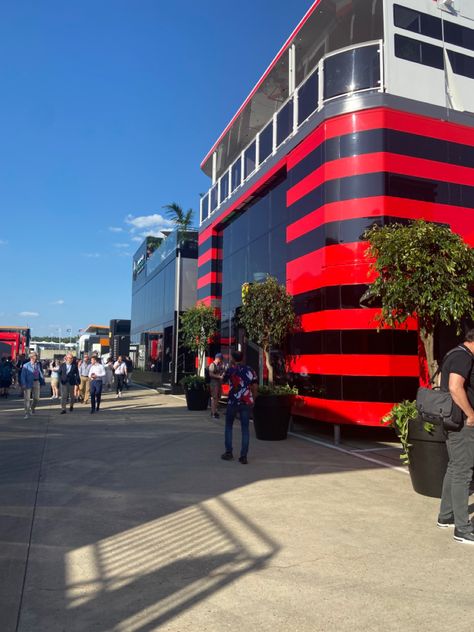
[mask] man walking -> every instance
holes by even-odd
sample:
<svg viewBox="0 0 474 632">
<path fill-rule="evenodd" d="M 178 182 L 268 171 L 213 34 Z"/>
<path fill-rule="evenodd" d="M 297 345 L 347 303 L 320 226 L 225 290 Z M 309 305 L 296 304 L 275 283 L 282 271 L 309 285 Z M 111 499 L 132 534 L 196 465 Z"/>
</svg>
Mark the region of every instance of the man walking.
<svg viewBox="0 0 474 632">
<path fill-rule="evenodd" d="M 211 416 L 217 420 L 219 417 L 218 408 L 220 399 L 222 395 L 222 382 L 225 369 L 223 362 L 223 357 L 222 353 L 217 353 L 213 362 L 209 366 L 210 391 L 211 399 Z"/>
<path fill-rule="evenodd" d="M 257 392 L 257 388 L 258 380 L 255 371 L 250 367 L 243 364 L 243 354 L 239 351 L 234 351 L 231 355 L 232 358 L 231 365 L 226 371 L 223 377 L 224 382 L 228 381 L 230 385 L 226 414 L 225 429 L 225 453 L 220 457 L 224 460 L 233 460 L 232 440 L 233 430 L 233 424 L 236 414 L 239 413 L 240 418 L 242 438 L 239 462 L 242 464 L 248 464 L 247 457 L 249 445 L 249 422 L 250 410 L 254 403 Z"/>
<path fill-rule="evenodd" d="M 66 410 L 68 398 L 70 403 L 69 409 L 72 413 L 74 404 L 74 394 L 75 386 L 80 383 L 80 379 L 77 365 L 71 352 L 67 352 L 65 359 L 65 362 L 60 366 L 59 375 L 59 379 L 61 387 L 61 414 L 66 414 Z"/>
<path fill-rule="evenodd" d="M 464 543 L 474 544 L 474 527 L 469 518 L 469 493 L 474 467 L 474 329 L 470 329 L 466 334 L 464 343 L 446 357 L 441 369 L 441 389 L 450 392 L 453 400 L 453 421 L 459 421 L 459 430 L 448 432 L 447 443 L 449 462 L 444 480 L 440 510 L 437 525 L 442 528 L 454 527 L 454 540 Z"/>
<path fill-rule="evenodd" d="M 96 356 L 92 356 L 90 366 L 88 378 L 90 379 L 90 389 L 91 409 L 90 413 L 93 414 L 99 411 L 100 407 L 103 382 L 106 373 L 104 367 Z"/>
<path fill-rule="evenodd" d="M 79 390 L 79 398 L 83 400 L 84 405 L 89 403 L 90 389 L 90 385 L 89 372 L 91 365 L 91 361 L 88 354 L 85 354 L 82 362 L 79 368 L 80 381 Z"/>
<path fill-rule="evenodd" d="M 126 387 L 128 391 L 131 382 L 133 370 L 134 367 L 133 362 L 129 356 L 125 356 L 124 361 L 126 365 L 127 371 Z"/>
<path fill-rule="evenodd" d="M 125 380 L 126 380 L 127 376 L 127 368 L 125 363 L 122 358 L 122 356 L 118 356 L 117 360 L 114 365 L 114 369 L 116 384 L 116 389 L 117 397 L 121 399 Z"/>
<path fill-rule="evenodd" d="M 40 386 L 45 384 L 43 372 L 36 353 L 33 351 L 30 355 L 30 361 L 22 365 L 20 376 L 20 384 L 23 390 L 25 413 L 25 419 L 28 418 L 30 414 L 35 414 L 35 409 L 40 398 Z"/>
</svg>

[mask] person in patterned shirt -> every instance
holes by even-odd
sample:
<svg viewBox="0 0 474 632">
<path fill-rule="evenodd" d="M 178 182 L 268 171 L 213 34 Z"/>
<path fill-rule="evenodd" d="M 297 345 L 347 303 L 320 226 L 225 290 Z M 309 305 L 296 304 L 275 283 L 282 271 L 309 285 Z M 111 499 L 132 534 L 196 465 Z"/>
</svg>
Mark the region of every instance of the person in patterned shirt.
<svg viewBox="0 0 474 632">
<path fill-rule="evenodd" d="M 240 416 L 242 438 L 239 462 L 242 464 L 248 464 L 247 457 L 249 445 L 249 422 L 250 410 L 254 403 L 257 392 L 257 388 L 258 380 L 255 371 L 250 367 L 243 364 L 243 354 L 239 351 L 234 351 L 231 355 L 232 360 L 230 366 L 226 371 L 223 377 L 223 382 L 228 382 L 230 386 L 226 413 L 225 432 L 225 453 L 220 457 L 224 460 L 233 460 L 232 444 L 233 432 L 233 422 L 238 412 Z"/>
</svg>

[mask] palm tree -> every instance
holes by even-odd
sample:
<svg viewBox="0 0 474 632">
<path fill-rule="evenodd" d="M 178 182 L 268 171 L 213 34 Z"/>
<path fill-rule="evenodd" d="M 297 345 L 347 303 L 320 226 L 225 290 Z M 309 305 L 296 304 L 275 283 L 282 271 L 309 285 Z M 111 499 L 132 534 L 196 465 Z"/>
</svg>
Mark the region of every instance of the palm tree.
<svg viewBox="0 0 474 632">
<path fill-rule="evenodd" d="M 181 206 L 174 202 L 163 206 L 163 208 L 167 210 L 166 216 L 170 218 L 179 230 L 184 232 L 188 230 L 191 226 L 192 222 L 193 210 L 191 209 L 185 212 Z"/>
</svg>

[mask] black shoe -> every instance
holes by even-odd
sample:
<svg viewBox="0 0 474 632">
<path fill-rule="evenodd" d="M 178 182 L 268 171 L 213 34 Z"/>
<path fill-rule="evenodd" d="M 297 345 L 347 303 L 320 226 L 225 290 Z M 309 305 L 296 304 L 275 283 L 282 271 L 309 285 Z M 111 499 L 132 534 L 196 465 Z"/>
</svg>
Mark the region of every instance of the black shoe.
<svg viewBox="0 0 474 632">
<path fill-rule="evenodd" d="M 91 410 L 90 413 L 90 414 L 94 414 L 95 412 L 95 410 Z"/>
<path fill-rule="evenodd" d="M 60 415 L 66 414 L 66 410 L 62 410 L 60 414 L 62 414 Z"/>
<path fill-rule="evenodd" d="M 447 519 L 438 518 L 437 525 L 440 528 L 446 528 L 453 527 L 455 526 L 454 521 L 454 516 L 453 518 Z"/>
<path fill-rule="evenodd" d="M 214 419 L 219 419 L 220 417 L 219 413 L 215 413 L 213 416 Z"/>
<path fill-rule="evenodd" d="M 221 455 L 221 459 L 228 461 L 233 460 L 233 454 L 230 452 L 225 452 L 225 453 Z"/>
<path fill-rule="evenodd" d="M 459 532 L 456 528 L 454 531 L 454 540 L 459 541 L 457 542 L 465 543 L 473 545 L 474 543 L 474 532 L 469 532 L 465 533 Z"/>
<path fill-rule="evenodd" d="M 69 409 L 71 413 L 73 410 L 73 405 L 71 404 Z"/>
<path fill-rule="evenodd" d="M 246 456 L 242 456 L 239 458 L 239 462 L 242 464 L 248 464 L 248 461 Z"/>
</svg>

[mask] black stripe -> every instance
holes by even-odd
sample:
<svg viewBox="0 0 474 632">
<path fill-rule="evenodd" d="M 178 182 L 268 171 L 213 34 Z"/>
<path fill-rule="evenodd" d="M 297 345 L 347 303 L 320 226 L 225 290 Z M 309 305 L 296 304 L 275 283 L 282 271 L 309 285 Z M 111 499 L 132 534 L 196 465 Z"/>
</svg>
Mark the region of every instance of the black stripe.
<svg viewBox="0 0 474 632">
<path fill-rule="evenodd" d="M 211 259 L 206 262 L 198 267 L 198 278 L 200 278 L 211 272 L 222 272 L 222 260 Z"/>
<path fill-rule="evenodd" d="M 377 354 L 400 355 L 417 355 L 418 351 L 417 344 L 417 333 L 413 331 L 397 330 L 329 330 L 331 331 L 297 332 L 290 337 L 290 355 L 340 354 Z"/>
<path fill-rule="evenodd" d="M 292 223 L 325 204 L 352 199 L 380 196 L 390 196 L 435 203 L 461 206 L 467 208 L 474 208 L 474 187 L 464 185 L 384 172 L 373 173 L 336 179 L 325 182 L 289 207 L 289 211 Z"/>
<path fill-rule="evenodd" d="M 199 245 L 199 256 L 203 255 L 207 251 L 212 248 L 222 248 L 222 237 L 217 235 L 213 235 Z"/>
<path fill-rule="evenodd" d="M 197 300 L 202 300 L 210 296 L 217 297 L 221 297 L 222 289 L 222 284 L 218 283 L 210 283 L 197 290 Z"/>
<path fill-rule="evenodd" d="M 468 167 L 474 167 L 474 147 L 462 144 L 385 128 L 357 132 L 332 138 L 323 142 L 292 168 L 289 172 L 290 186 L 293 186 L 327 162 L 342 158 L 380 152 L 387 152 Z"/>
<path fill-rule="evenodd" d="M 299 294 L 293 297 L 293 304 L 296 314 L 299 315 L 325 310 L 351 309 L 360 308 L 360 299 L 369 286 L 365 284 L 356 284 L 352 285 L 347 285 L 329 286 Z"/>
<path fill-rule="evenodd" d="M 417 377 L 392 377 L 352 376 L 330 376 L 314 375 L 302 376 L 298 374 L 292 374 L 292 383 L 298 387 L 300 395 L 324 399 L 344 401 L 377 402 L 385 402 L 389 403 L 415 399 L 419 381 Z"/>
<path fill-rule="evenodd" d="M 387 216 L 379 217 L 364 217 L 343 221 L 329 222 L 319 227 L 292 241 L 287 244 L 287 253 L 288 261 L 291 261 L 326 246 L 356 242 L 362 240 L 365 231 L 374 225 L 382 226 L 390 224 L 397 223 L 406 225 L 410 223 L 409 219 Z"/>
</svg>

